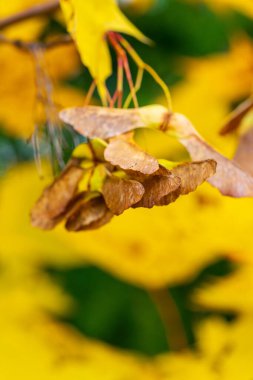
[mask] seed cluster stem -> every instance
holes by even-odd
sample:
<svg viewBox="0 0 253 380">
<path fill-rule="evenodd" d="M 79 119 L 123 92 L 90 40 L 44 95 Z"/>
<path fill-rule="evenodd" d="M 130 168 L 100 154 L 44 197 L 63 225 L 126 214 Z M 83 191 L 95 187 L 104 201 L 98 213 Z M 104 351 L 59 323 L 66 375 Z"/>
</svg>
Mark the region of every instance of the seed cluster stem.
<svg viewBox="0 0 253 380">
<path fill-rule="evenodd" d="M 48 49 L 46 50 L 51 49 L 56 47 L 73 43 L 73 42 L 72 38 L 68 35 L 63 35 L 51 41 L 45 42 L 28 42 L 17 39 L 11 39 L 4 36 L 4 35 L 0 34 L 0 43 L 8 45 L 11 45 L 18 49 L 30 52 L 32 50 L 37 49 L 35 48 Z"/>
</svg>

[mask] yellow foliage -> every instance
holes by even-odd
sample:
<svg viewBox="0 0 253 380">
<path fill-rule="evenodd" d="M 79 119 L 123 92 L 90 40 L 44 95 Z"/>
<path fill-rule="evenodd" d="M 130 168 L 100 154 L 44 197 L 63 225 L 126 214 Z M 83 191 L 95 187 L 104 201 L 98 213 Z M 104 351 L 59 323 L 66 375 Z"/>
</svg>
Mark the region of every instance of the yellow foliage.
<svg viewBox="0 0 253 380">
<path fill-rule="evenodd" d="M 174 110 L 184 114 L 191 120 L 201 134 L 209 142 L 225 154 L 231 156 L 235 148 L 235 141 L 233 136 L 227 137 L 223 137 L 219 136 L 219 131 L 226 115 L 230 112 L 232 103 L 239 100 L 243 97 L 247 97 L 251 92 L 253 72 L 253 44 L 248 38 L 244 37 L 233 39 L 230 52 L 197 59 L 187 59 L 181 63 L 185 69 L 185 80 L 174 87 L 172 91 Z"/>
<path fill-rule="evenodd" d="M 180 354 L 165 355 L 157 358 L 158 365 L 164 376 L 162 379 L 179 380 L 184 380 L 187 373 L 187 379 L 198 380 L 202 379 L 209 380 L 250 380 L 253 372 L 252 358 L 253 352 L 253 331 L 252 327 L 253 321 L 251 316 L 247 318 L 243 318 L 236 322 L 229 324 L 220 319 L 209 319 L 200 325 L 197 330 L 198 340 L 197 352 L 187 352 Z"/>
<path fill-rule="evenodd" d="M 175 204 L 162 208 L 130 210 L 99 230 L 77 234 L 66 232 L 62 226 L 51 232 L 43 232 L 30 226 L 29 211 L 50 178 L 39 180 L 34 164 L 23 164 L 11 169 L 0 182 L 0 242 L 1 269 L 0 290 L 0 369 L 2 379 L 75 380 L 93 379 L 118 380 L 124 379 L 153 380 L 227 380 L 251 380 L 253 372 L 253 303 L 252 298 L 253 285 L 252 200 L 224 198 L 206 183 L 194 193 L 181 198 Z M 148 289 L 189 282 L 202 268 L 222 256 L 238 264 L 238 269 L 226 277 L 211 280 L 193 295 L 194 303 L 203 307 L 225 311 L 239 312 L 242 316 L 232 324 L 219 319 L 209 319 L 197 328 L 198 343 L 196 351 L 190 350 L 180 353 L 167 353 L 151 359 L 115 349 L 107 345 L 87 339 L 48 318 L 49 313 L 62 313 L 75 305 L 40 269 L 45 265 L 70 266 L 74 265 L 95 264 L 122 279 Z M 223 119 L 230 109 L 231 103 L 250 94 L 253 70 L 253 45 L 248 39 L 234 39 L 230 52 L 206 58 L 185 60 L 186 81 L 175 86 L 173 95 L 175 109 L 187 115 L 206 139 L 229 156 L 233 154 L 235 143 L 233 137 L 219 137 L 218 132 Z M 104 96 L 104 82 L 111 73 L 111 62 L 105 38 L 107 32 L 113 30 L 130 34 L 142 40 L 143 36 L 122 16 L 114 1 L 61 0 L 70 31 L 76 39 L 84 63 L 98 82 L 100 93 Z M 8 46 L 1 46 L 0 122 L 10 132 L 27 138 L 33 132 L 36 94 L 34 63 L 30 55 Z M 79 61 L 73 46 L 63 46 L 46 52 L 47 73 L 55 80 L 54 99 L 58 106 L 68 106 L 82 104 L 82 97 L 78 91 L 63 85 L 60 81 L 79 68 Z M 44 25 L 44 20 L 32 20 L 6 30 L 7 36 L 34 39 Z M 15 0 L 0 3 L 0 17 L 4 17 L 43 0 Z M 252 1 L 224 0 L 215 3 L 207 0 L 213 6 L 227 6 L 253 16 Z M 170 139 L 163 139 L 162 149 L 159 142 L 151 148 L 158 156 L 173 155 L 172 151 L 182 152 L 175 143 L 172 147 Z M 151 132 L 137 132 L 137 138 L 145 145 L 145 135 Z M 145 3 L 141 0 L 132 2 L 135 6 Z M 74 20 L 69 16 L 74 9 Z"/>
<path fill-rule="evenodd" d="M 115 0 L 107 0 L 103 1 L 99 0 L 88 1 L 78 0 L 61 0 L 61 4 L 66 20 L 69 31 L 75 40 L 83 62 L 86 67 L 90 70 L 92 76 L 96 81 L 101 97 L 104 99 L 106 95 L 105 82 L 112 72 L 110 53 L 107 45 L 106 38 L 107 32 L 114 31 L 125 33 L 133 36 L 142 41 L 146 41 L 146 39 L 138 29 L 131 24 L 121 12 L 118 7 Z"/>
<path fill-rule="evenodd" d="M 5 379 L 11 380 L 17 378 L 31 380 L 35 377 L 39 380 L 68 380 L 73 379 L 77 380 L 92 379 L 97 380 L 101 379 L 110 380 L 130 379 L 151 380 L 159 380 L 156 367 L 146 359 L 126 353 L 118 351 L 108 346 L 98 342 L 85 339 L 75 332 L 62 326 L 53 323 L 44 318 L 38 318 L 36 322 L 27 320 L 26 323 L 10 324 L 6 323 L 0 327 L 1 334 L 0 355 L 1 376 Z"/>
<path fill-rule="evenodd" d="M 184 380 L 187 373 L 187 379 L 224 380 L 250 380 L 253 369 L 252 361 L 253 345 L 252 316 L 244 317 L 233 323 L 227 323 L 220 319 L 208 319 L 197 328 L 198 347 L 197 351 L 187 351 L 180 353 L 166 353 L 153 358 L 147 358 L 131 353 L 120 351 L 105 344 L 85 338 L 73 330 L 51 320 L 46 315 L 45 310 L 61 310 L 66 304 L 66 300 L 52 284 L 40 273 L 18 275 L 9 268 L 6 269 L 0 283 L 0 299 L 2 310 L 0 317 L 0 360 L 1 374 L 4 379 L 12 380 L 17 378 L 31 380 L 36 373 L 36 378 L 43 380 L 97 379 L 119 380 L 123 378 L 146 380 Z"/>
<path fill-rule="evenodd" d="M 72 300 L 63 293 L 62 289 L 53 284 L 47 276 L 36 269 L 30 267 L 27 268 L 19 261 L 15 267 L 9 266 L 2 268 L 2 272 L 0 282 L 0 296 L 1 310 L 5 311 L 1 313 L 0 320 L 0 330 L 3 329 L 6 324 L 15 324 L 22 321 L 36 319 L 43 313 L 53 312 L 54 313 L 63 313 L 70 309 L 73 305 Z"/>
<path fill-rule="evenodd" d="M 0 46 L 0 53 L 1 57 L 0 66 L 1 74 L 0 95 L 1 99 L 0 106 L 0 124 L 10 133 L 25 138 L 29 138 L 33 131 L 36 117 L 36 103 L 39 99 L 36 99 L 36 77 L 34 61 L 30 55 L 11 46 Z M 45 56 L 46 68 L 48 73 L 56 83 L 56 87 L 54 90 L 54 99 L 59 108 L 72 104 L 82 104 L 83 98 L 79 91 L 62 84 L 57 85 L 57 81 L 63 79 L 75 71 L 79 66 L 79 61 L 74 47 L 65 45 L 48 51 Z M 69 59 L 61 59 L 66 55 Z"/>
<path fill-rule="evenodd" d="M 253 349 L 253 321 L 252 316 L 241 318 L 237 321 L 230 324 L 218 319 L 211 319 L 206 321 L 198 328 L 199 346 L 205 361 L 207 361 L 212 371 L 218 375 L 218 379 L 227 380 L 248 380 L 252 377 L 253 369 L 252 361 Z"/>
<path fill-rule="evenodd" d="M 78 55 L 74 46 L 72 45 L 64 45 L 64 44 L 55 47 L 46 51 L 45 57 L 46 67 L 50 76 L 55 80 L 60 79 L 64 79 L 70 75 L 74 75 L 79 69 L 80 61 Z"/>
<path fill-rule="evenodd" d="M 16 38 L 29 41 L 37 38 L 37 37 L 42 30 L 46 23 L 46 21 L 42 19 L 36 18 L 38 19 L 33 19 L 24 21 L 14 26 L 10 26 L 4 31 L 5 35 L 11 38 Z M 8 17 L 18 12 L 23 11 L 27 9 L 32 6 L 44 3 L 48 3 L 48 0 L 12 0 L 7 2 L 2 0 L 0 3 L 0 18 Z"/>
<path fill-rule="evenodd" d="M 217 380 L 219 379 L 215 373 L 211 369 L 205 361 L 199 356 L 191 352 L 187 352 L 187 353 L 180 355 L 175 354 L 165 355 L 157 358 L 156 361 L 160 370 L 161 374 L 161 380 L 185 380 L 187 375 L 187 380 Z"/>
<path fill-rule="evenodd" d="M 39 180 L 34 165 L 18 166 L 2 179 L 0 204 L 1 214 L 0 229 L 1 240 L 4 247 L 2 254 L 4 261 L 23 261 L 27 264 L 49 262 L 53 263 L 89 262 L 95 264 L 126 280 L 148 288 L 184 282 L 188 280 L 202 268 L 222 255 L 228 256 L 235 252 L 240 256 L 253 253 L 251 234 L 251 216 L 249 211 L 252 206 L 251 200 L 245 199 L 234 199 L 223 197 L 208 184 L 202 186 L 195 193 L 183 197 L 176 203 L 167 207 L 155 208 L 151 210 L 141 209 L 128 211 L 119 218 L 115 218 L 110 224 L 97 231 L 92 231 L 79 234 L 66 232 L 62 226 L 51 232 L 43 232 L 31 227 L 28 213 L 45 184 Z M 233 220 L 236 214 L 238 223 Z"/>
<path fill-rule="evenodd" d="M 152 360 L 126 352 L 121 352 L 107 345 L 94 341 L 86 339 L 75 331 L 51 320 L 47 314 L 54 312 L 61 313 L 72 305 L 69 299 L 39 270 L 32 266 L 28 268 L 25 261 L 17 257 L 14 252 L 16 259 L 15 266 L 5 261 L 1 268 L 0 291 L 0 303 L 1 307 L 0 320 L 0 358 L 1 378 L 11 380 L 16 378 L 30 380 L 34 379 L 45 380 L 94 379 L 119 380 L 124 378 L 146 380 L 159 380 L 158 371 Z"/>
<path fill-rule="evenodd" d="M 253 301 L 252 297 L 253 289 L 253 269 L 252 264 L 245 264 L 233 273 L 225 277 L 218 279 L 213 279 L 201 288 L 197 290 L 193 297 L 194 302 L 208 309 L 215 309 L 225 311 L 247 313 L 253 314 Z"/>
</svg>

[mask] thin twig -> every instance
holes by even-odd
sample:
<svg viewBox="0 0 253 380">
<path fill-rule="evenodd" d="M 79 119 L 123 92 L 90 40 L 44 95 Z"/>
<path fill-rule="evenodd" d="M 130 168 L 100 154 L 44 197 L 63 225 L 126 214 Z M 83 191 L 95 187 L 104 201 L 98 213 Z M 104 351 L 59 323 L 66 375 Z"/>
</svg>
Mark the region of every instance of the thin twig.
<svg viewBox="0 0 253 380">
<path fill-rule="evenodd" d="M 20 12 L 14 14 L 8 17 L 1 19 L 0 20 L 0 30 L 4 29 L 10 26 L 32 18 L 50 14 L 56 11 L 59 7 L 59 0 L 54 0 L 44 4 L 40 4 L 32 7 Z"/>
<path fill-rule="evenodd" d="M 22 50 L 29 51 L 29 52 L 33 49 L 37 47 L 37 48 L 46 49 L 51 49 L 55 47 L 67 44 L 73 43 L 73 42 L 72 38 L 68 35 L 63 35 L 56 39 L 46 42 L 26 42 L 21 40 L 15 39 L 10 39 L 1 34 L 0 35 L 0 43 L 11 45 L 17 48 Z"/>
<path fill-rule="evenodd" d="M 53 40 L 43 43 L 43 42 L 41 43 L 43 48 L 45 49 L 49 49 L 63 45 L 71 44 L 74 43 L 74 42 L 71 36 L 66 34 L 66 35 L 59 36 L 59 37 Z"/>
<path fill-rule="evenodd" d="M 169 291 L 165 288 L 163 289 L 149 290 L 149 294 L 155 305 L 159 313 L 165 329 L 168 342 L 170 349 L 174 351 L 180 351 L 187 348 L 188 344 L 186 335 L 185 331 L 180 314 L 174 301 Z"/>
</svg>

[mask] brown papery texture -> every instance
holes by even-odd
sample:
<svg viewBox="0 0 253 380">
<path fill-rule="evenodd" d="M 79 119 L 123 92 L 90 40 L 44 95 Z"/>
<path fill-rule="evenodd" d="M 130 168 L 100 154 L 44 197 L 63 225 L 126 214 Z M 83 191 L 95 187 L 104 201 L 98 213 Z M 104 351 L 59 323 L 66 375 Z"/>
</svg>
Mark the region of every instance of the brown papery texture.
<svg viewBox="0 0 253 380">
<path fill-rule="evenodd" d="M 33 208 L 31 212 L 31 222 L 34 227 L 38 227 L 45 230 L 49 230 L 55 227 L 56 224 L 63 218 L 69 204 L 76 193 L 78 188 L 78 185 L 83 175 L 83 169 L 76 166 L 70 165 L 63 172 L 50 186 L 46 188 L 41 196 Z"/>
<path fill-rule="evenodd" d="M 217 188 L 224 195 L 240 198 L 241 197 L 253 197 L 253 177 L 242 169 L 236 162 L 227 158 L 218 152 L 201 137 L 187 118 L 179 114 L 174 114 L 169 127 L 167 131 L 171 130 L 178 135 L 178 138 L 188 151 L 194 161 L 199 161 L 211 159 L 217 162 L 216 174 L 207 181 Z"/>
<path fill-rule="evenodd" d="M 107 178 L 103 187 L 103 195 L 106 203 L 108 207 L 115 215 L 119 215 L 123 213 L 127 209 L 138 202 L 142 197 L 144 193 L 144 188 L 142 184 L 136 181 L 123 179 L 113 176 Z"/>
<path fill-rule="evenodd" d="M 235 162 L 244 170 L 252 176 L 253 176 L 253 128 L 241 136 L 238 147 L 235 154 L 234 159 Z"/>
<path fill-rule="evenodd" d="M 188 163 L 184 163 L 172 169 L 172 173 L 177 176 L 181 179 L 181 195 L 185 195 L 196 190 L 196 188 L 209 178 L 215 174 L 217 163 L 213 160 L 205 160 L 207 161 L 192 162 Z"/>
<path fill-rule="evenodd" d="M 159 205 L 160 200 L 180 187 L 181 181 L 179 177 L 177 177 L 170 173 L 169 172 L 166 176 L 158 175 L 148 177 L 142 184 L 145 190 L 145 193 L 141 200 L 133 207 L 140 207 L 151 208 L 155 206 L 155 205 Z"/>
<path fill-rule="evenodd" d="M 89 138 L 96 138 L 107 139 L 131 131 L 136 128 L 144 126 L 140 115 L 136 109 L 131 109 L 127 110 L 94 106 L 88 106 L 84 107 L 76 107 L 63 110 L 60 114 L 60 118 L 66 123 L 70 124 L 77 131 L 82 135 Z"/>
<path fill-rule="evenodd" d="M 80 207 L 68 218 L 65 226 L 68 231 L 78 232 L 79 231 L 90 230 L 99 228 L 108 223 L 112 219 L 113 215 L 111 211 L 107 207 L 102 197 L 91 199 L 91 200 L 80 205 Z"/>
<path fill-rule="evenodd" d="M 142 174 L 149 175 L 155 172 L 159 169 L 159 165 L 157 160 L 153 157 L 142 150 L 135 144 L 119 138 L 112 141 L 110 143 L 105 150 L 105 159 L 113 165 L 117 166 L 124 170 L 130 170 L 142 173 Z"/>
<path fill-rule="evenodd" d="M 220 132 L 221 136 L 229 133 L 237 129 L 240 125 L 243 119 L 247 114 L 253 107 L 253 99 L 249 98 L 239 105 L 229 116 L 223 127 Z"/>
</svg>

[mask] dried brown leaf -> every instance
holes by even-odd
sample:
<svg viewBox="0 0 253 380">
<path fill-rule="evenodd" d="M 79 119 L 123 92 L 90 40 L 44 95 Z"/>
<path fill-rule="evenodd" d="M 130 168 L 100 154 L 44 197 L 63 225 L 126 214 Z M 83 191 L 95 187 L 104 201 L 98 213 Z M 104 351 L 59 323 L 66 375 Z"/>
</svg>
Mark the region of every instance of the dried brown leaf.
<svg viewBox="0 0 253 380">
<path fill-rule="evenodd" d="M 253 107 L 253 98 L 249 98 L 239 105 L 229 116 L 226 122 L 220 132 L 221 136 L 229 133 L 237 129 L 240 125 L 243 119 L 247 114 Z"/>
<path fill-rule="evenodd" d="M 252 176 L 253 176 L 253 128 L 247 132 L 243 135 L 241 136 L 239 144 L 236 152 L 234 157 L 234 161 L 244 170 Z"/>
<path fill-rule="evenodd" d="M 141 183 L 133 180 L 127 180 L 119 178 L 113 176 L 107 178 L 103 187 L 103 195 L 106 203 L 108 207 L 115 215 L 119 215 L 136 203 L 141 199 L 144 193 L 144 188 Z"/>
<path fill-rule="evenodd" d="M 107 207 L 102 197 L 98 197 L 90 200 L 80 205 L 79 208 L 74 211 L 69 217 L 66 222 L 65 226 L 68 231 L 78 232 L 79 231 L 90 230 L 97 229 L 108 223 L 112 218 L 113 214 Z"/>
<path fill-rule="evenodd" d="M 131 170 L 125 170 L 125 172 L 128 176 L 130 179 L 135 180 L 142 183 L 148 178 L 151 176 L 166 176 L 170 174 L 171 172 L 163 166 L 161 165 L 159 165 L 158 170 L 148 175 L 137 171 Z"/>
<path fill-rule="evenodd" d="M 160 201 L 166 196 L 172 193 L 180 187 L 181 183 L 180 178 L 176 176 L 169 172 L 165 175 L 154 175 L 147 178 L 142 182 L 143 187 L 144 185 L 145 192 L 141 200 L 132 207 L 140 207 L 151 208 L 156 205 L 160 205 Z"/>
<path fill-rule="evenodd" d="M 179 186 L 176 190 L 170 193 L 163 197 L 157 202 L 157 206 L 166 206 L 174 202 L 178 199 L 181 194 L 181 187 Z"/>
<path fill-rule="evenodd" d="M 153 173 L 159 169 L 159 164 L 157 160 L 153 157 L 142 150 L 136 145 L 125 140 L 120 138 L 114 140 L 109 143 L 105 151 L 105 159 L 113 165 L 119 167 L 124 170 L 130 170 L 139 172 L 148 175 Z"/>
<path fill-rule="evenodd" d="M 194 160 L 212 159 L 217 162 L 217 167 L 216 174 L 210 179 L 207 181 L 215 187 L 219 189 L 222 194 L 234 197 L 253 197 L 253 178 L 249 174 L 245 172 L 234 162 L 228 159 L 219 153 L 210 146 L 203 141 L 196 137 L 191 137 L 187 142 L 188 150 Z"/>
<path fill-rule="evenodd" d="M 85 137 L 107 139 L 133 130 L 137 128 L 146 127 L 156 127 L 163 123 L 164 117 L 167 111 L 164 107 L 157 105 L 150 106 L 136 109 L 118 109 L 94 106 L 76 107 L 62 110 L 60 113 L 60 117 L 64 122 L 73 126 L 79 133 Z"/>
<path fill-rule="evenodd" d="M 215 174 L 217 163 L 213 160 L 207 160 L 203 161 L 185 163 L 181 164 L 171 170 L 172 173 L 181 179 L 180 194 L 183 195 L 187 194 L 196 190 L 196 188 L 209 178 Z"/>
<path fill-rule="evenodd" d="M 55 227 L 56 224 L 62 219 L 67 208 L 72 199 L 75 195 L 77 191 L 79 183 L 83 175 L 83 169 L 73 165 L 69 165 L 62 173 L 50 186 L 45 189 L 43 193 L 39 199 L 36 203 L 31 212 L 31 222 L 34 227 L 37 227 L 45 230 L 49 230 Z"/>
<path fill-rule="evenodd" d="M 179 165 L 171 170 L 171 173 L 177 177 L 180 178 L 181 182 L 180 186 L 177 189 L 163 197 L 157 202 L 157 206 L 162 206 L 167 205 L 176 201 L 179 196 L 188 194 L 189 193 L 195 191 L 198 186 L 202 184 L 205 180 L 215 173 L 216 167 L 216 162 L 212 160 L 205 160 L 207 161 L 184 163 Z M 162 173 L 161 168 L 160 171 Z"/>
<path fill-rule="evenodd" d="M 228 159 L 214 149 L 204 141 L 189 121 L 183 115 L 177 114 L 173 114 L 173 116 L 170 120 L 170 124 L 168 127 L 168 131 L 173 131 L 177 136 L 180 141 L 188 151 L 194 161 L 199 161 L 211 159 L 217 162 L 216 174 L 207 181 L 217 188 L 224 195 L 235 197 L 253 197 L 253 177 L 241 169 L 242 168 L 233 161 Z"/>
</svg>

